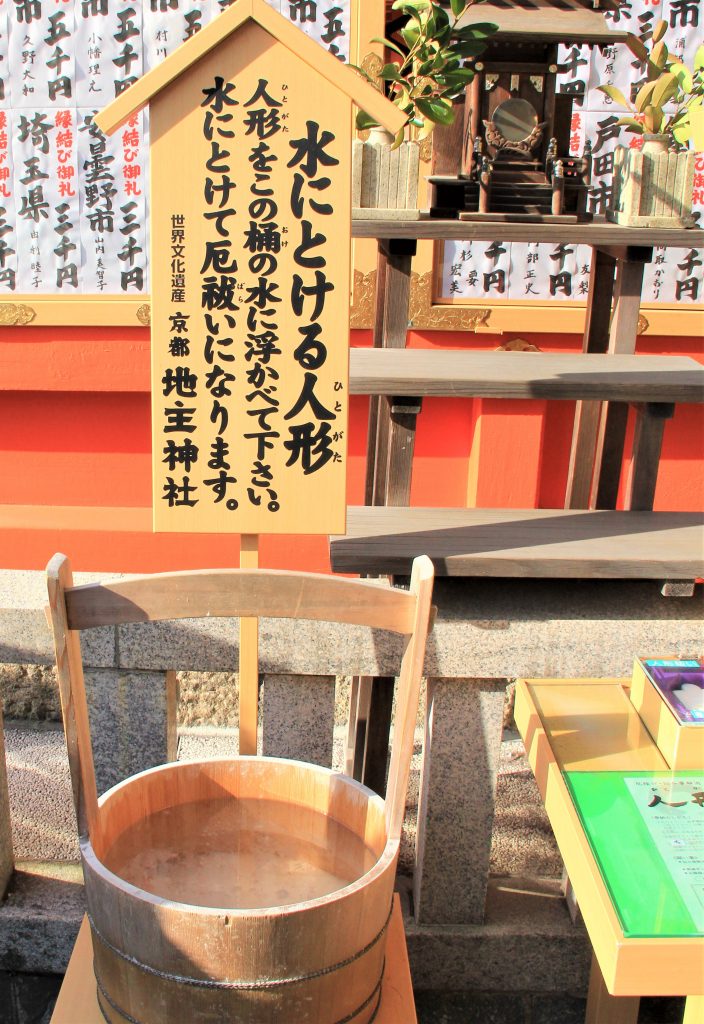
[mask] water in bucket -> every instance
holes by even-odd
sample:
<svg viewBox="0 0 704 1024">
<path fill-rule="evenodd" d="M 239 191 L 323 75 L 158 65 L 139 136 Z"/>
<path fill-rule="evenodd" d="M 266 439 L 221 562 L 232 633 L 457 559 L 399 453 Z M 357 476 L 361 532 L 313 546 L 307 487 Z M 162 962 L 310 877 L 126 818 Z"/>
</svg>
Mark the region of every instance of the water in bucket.
<svg viewBox="0 0 704 1024">
<path fill-rule="evenodd" d="M 224 797 L 175 805 L 151 814 L 125 830 L 113 844 L 104 859 L 107 867 L 122 879 L 150 893 L 173 901 L 206 907 L 250 909 L 283 906 L 318 898 L 348 885 L 371 868 L 377 858 L 360 837 L 335 820 L 309 808 L 280 801 Z"/>
</svg>

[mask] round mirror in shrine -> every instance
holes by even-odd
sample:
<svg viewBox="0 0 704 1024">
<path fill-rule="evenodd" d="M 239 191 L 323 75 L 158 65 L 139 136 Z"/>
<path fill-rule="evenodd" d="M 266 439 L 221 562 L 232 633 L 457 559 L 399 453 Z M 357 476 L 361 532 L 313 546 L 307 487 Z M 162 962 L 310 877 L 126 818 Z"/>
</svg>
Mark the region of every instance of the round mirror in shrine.
<svg viewBox="0 0 704 1024">
<path fill-rule="evenodd" d="M 495 127 L 504 139 L 508 142 L 522 142 L 530 136 L 538 123 L 538 116 L 534 108 L 528 101 L 518 98 L 513 98 L 503 102 L 494 110 L 492 119 Z"/>
</svg>

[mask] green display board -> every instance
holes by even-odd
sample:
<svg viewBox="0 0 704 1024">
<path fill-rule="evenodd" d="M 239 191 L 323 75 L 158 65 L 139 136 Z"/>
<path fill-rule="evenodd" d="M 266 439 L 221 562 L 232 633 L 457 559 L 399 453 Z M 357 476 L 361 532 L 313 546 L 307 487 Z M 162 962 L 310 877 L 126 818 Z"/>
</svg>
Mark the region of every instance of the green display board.
<svg viewBox="0 0 704 1024">
<path fill-rule="evenodd" d="M 564 776 L 625 935 L 631 937 L 686 937 L 704 934 L 704 771 L 661 772 L 565 772 Z"/>
</svg>

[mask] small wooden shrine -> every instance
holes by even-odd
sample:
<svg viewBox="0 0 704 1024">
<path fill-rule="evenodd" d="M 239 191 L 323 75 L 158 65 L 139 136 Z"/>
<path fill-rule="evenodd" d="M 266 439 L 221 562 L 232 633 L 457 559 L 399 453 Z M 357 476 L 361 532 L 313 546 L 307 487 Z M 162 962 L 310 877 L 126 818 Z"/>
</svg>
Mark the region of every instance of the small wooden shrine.
<svg viewBox="0 0 704 1024">
<path fill-rule="evenodd" d="M 436 170 L 444 172 L 432 175 L 431 215 L 467 219 L 586 220 L 586 199 L 591 171 L 591 156 L 589 140 L 581 156 L 571 156 L 569 150 L 573 96 L 557 92 L 556 79 L 561 70 L 558 60 L 559 43 L 605 45 L 624 40 L 626 33 L 611 30 L 602 12 L 619 6 L 619 0 L 488 0 L 468 10 L 460 24 L 496 23 L 499 27 L 477 67 L 478 72 L 466 93 L 463 121 Z"/>
</svg>

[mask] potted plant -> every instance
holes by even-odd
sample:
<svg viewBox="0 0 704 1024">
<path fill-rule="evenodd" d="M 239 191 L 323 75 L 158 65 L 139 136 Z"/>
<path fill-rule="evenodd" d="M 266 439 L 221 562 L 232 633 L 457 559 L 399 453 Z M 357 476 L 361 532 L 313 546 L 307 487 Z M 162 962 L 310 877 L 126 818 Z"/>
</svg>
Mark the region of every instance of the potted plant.
<svg viewBox="0 0 704 1024">
<path fill-rule="evenodd" d="M 377 39 L 393 57 L 390 62 L 383 65 L 376 78 L 363 68 L 356 69 L 373 84 L 383 83 L 389 98 L 406 114 L 406 122 L 395 138 L 362 110 L 357 114 L 357 128 L 361 131 L 369 130 L 369 140 L 355 142 L 353 156 L 353 215 L 387 217 L 418 218 L 417 197 L 419 162 L 419 144 L 431 134 L 436 125 L 450 125 L 454 119 L 454 100 L 462 96 L 466 87 L 474 77 L 473 62 L 485 49 L 497 26 L 489 23 L 459 27 L 459 22 L 468 9 L 481 0 L 450 0 L 449 9 L 429 0 L 396 0 L 391 7 L 408 18 L 398 35 L 398 42 L 393 39 Z"/>
<path fill-rule="evenodd" d="M 642 138 L 642 148 L 617 146 L 614 158 L 613 194 L 609 219 L 623 225 L 658 227 L 687 226 L 692 222 L 691 210 L 694 169 L 694 152 L 704 150 L 704 45 L 697 49 L 691 70 L 670 52 L 664 40 L 667 23 L 662 20 L 655 25 L 651 40 L 629 34 L 627 45 L 644 67 L 646 79 L 630 102 L 616 86 L 607 84 L 599 87 L 610 99 L 631 112 L 617 121 L 629 132 Z"/>
</svg>

